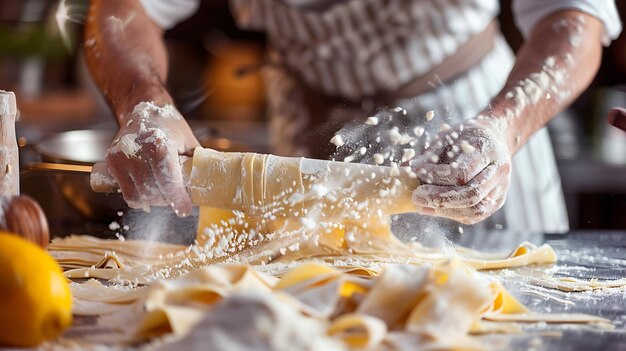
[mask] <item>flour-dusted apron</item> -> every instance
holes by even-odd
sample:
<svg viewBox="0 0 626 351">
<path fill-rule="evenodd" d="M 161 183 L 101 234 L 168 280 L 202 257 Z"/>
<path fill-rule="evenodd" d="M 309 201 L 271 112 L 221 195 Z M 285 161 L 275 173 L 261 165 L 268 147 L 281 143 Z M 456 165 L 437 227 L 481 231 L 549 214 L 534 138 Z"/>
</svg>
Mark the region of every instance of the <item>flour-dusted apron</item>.
<svg viewBox="0 0 626 351">
<path fill-rule="evenodd" d="M 498 0 L 360 0 L 338 1 L 330 6 L 321 0 L 231 0 L 231 10 L 241 27 L 266 31 L 270 44 L 269 65 L 264 69 L 269 105 L 271 143 L 275 153 L 326 158 L 335 150 L 329 139 L 342 128 L 349 133 L 359 129 L 365 119 L 377 111 L 377 96 L 389 96 L 417 78 L 425 75 L 493 21 L 499 11 Z M 523 238 L 506 233 L 564 232 L 568 229 L 566 212 L 559 178 L 548 134 L 545 128 L 537 132 L 513 159 L 511 184 L 504 207 L 488 219 L 475 226 L 461 226 L 465 234 L 459 235 L 459 224 L 449 220 L 415 215 L 403 216 L 395 221 L 395 233 L 402 237 L 428 241 L 446 236 L 456 236 L 455 240 L 474 245 L 485 245 L 485 241 L 507 241 L 514 244 Z M 434 135 L 442 122 L 453 123 L 474 117 L 502 87 L 514 62 L 514 56 L 499 32 L 491 51 L 472 68 L 448 82 L 440 82 L 436 76 L 432 78 L 433 90 L 410 98 L 399 98 L 388 103 L 389 107 L 399 106 L 407 110 L 407 116 L 400 123 L 407 128 L 423 123 L 423 115 L 433 109 L 437 118 L 426 125 L 427 131 Z M 355 143 L 367 139 L 366 130 L 363 135 L 356 133 Z"/>
</svg>

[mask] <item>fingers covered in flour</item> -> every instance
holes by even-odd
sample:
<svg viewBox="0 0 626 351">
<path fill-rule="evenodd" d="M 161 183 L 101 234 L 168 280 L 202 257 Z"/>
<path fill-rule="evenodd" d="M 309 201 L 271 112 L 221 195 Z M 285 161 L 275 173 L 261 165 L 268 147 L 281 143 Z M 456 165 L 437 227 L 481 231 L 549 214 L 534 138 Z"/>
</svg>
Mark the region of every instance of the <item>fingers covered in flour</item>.
<svg viewBox="0 0 626 351">
<path fill-rule="evenodd" d="M 186 122 L 174 107 L 170 105 L 158 106 L 152 103 L 140 103 L 130 115 L 126 116 L 106 156 L 107 165 L 111 174 L 115 178 L 126 201 L 130 207 L 149 210 L 150 206 L 170 206 L 178 216 L 186 216 L 192 212 L 192 204 L 184 186 L 182 171 L 179 159 L 179 155 L 190 155 L 199 144 Z"/>
<path fill-rule="evenodd" d="M 148 158 L 148 152 L 142 151 L 142 157 L 130 157 L 122 152 L 118 152 L 112 151 L 107 156 L 107 162 L 111 175 L 115 177 L 125 200 L 131 208 L 143 208 L 147 210 L 151 206 L 162 206 L 166 204 L 165 200 L 159 191 L 152 169 L 146 162 Z M 138 146 L 141 142 L 137 140 Z"/>
<path fill-rule="evenodd" d="M 502 184 L 508 177 L 510 170 L 510 164 L 497 165 L 493 164 L 486 167 L 468 183 L 463 186 L 454 186 L 426 184 L 419 186 L 413 193 L 413 200 L 415 204 L 422 207 L 439 208 L 464 208 L 474 206 L 484 199 L 495 187 Z"/>
<path fill-rule="evenodd" d="M 156 184 L 165 201 L 174 211 L 178 215 L 183 217 L 189 215 L 192 210 L 192 202 L 185 188 L 183 180 L 182 171 L 179 161 L 179 156 L 175 148 L 169 147 L 166 140 L 158 139 L 153 143 L 154 151 L 149 154 L 155 156 L 149 159 Z M 153 137 L 158 138 L 158 136 Z"/>
<path fill-rule="evenodd" d="M 475 122 L 471 121 L 456 125 L 438 134 L 433 142 L 425 149 L 423 153 L 410 162 L 410 166 L 414 169 L 421 181 L 426 184 L 449 185 L 465 185 L 490 164 L 507 162 L 510 158 L 500 135 L 487 127 Z"/>
<path fill-rule="evenodd" d="M 422 183 L 412 194 L 419 213 L 453 219 L 463 223 L 475 223 L 486 218 L 501 207 L 508 189 L 511 169 L 511 156 L 501 134 L 492 125 L 479 120 L 471 120 L 448 128 L 438 134 L 436 138 L 421 155 L 413 160 L 410 164 Z"/>
<path fill-rule="evenodd" d="M 123 156 L 119 154 L 113 154 L 109 153 L 106 157 L 106 160 L 109 172 L 116 180 L 124 199 L 131 208 L 142 208 L 141 197 L 138 191 L 135 183 L 131 176 L 131 173 L 123 166 L 126 162 L 126 160 L 122 159 Z"/>
<path fill-rule="evenodd" d="M 417 213 L 424 215 L 442 217 L 454 220 L 460 223 L 469 225 L 477 223 L 487 218 L 502 207 L 506 199 L 507 190 L 511 179 L 507 176 L 494 187 L 479 201 L 475 204 L 468 206 L 455 208 L 451 207 L 433 207 L 417 205 Z"/>
<path fill-rule="evenodd" d="M 432 160 L 438 160 L 442 157 L 434 157 L 427 155 L 422 155 L 415 159 L 410 165 L 415 170 L 421 182 L 425 184 L 452 185 L 464 185 L 468 183 L 491 162 L 491 158 L 480 154 L 477 150 L 475 155 L 459 155 L 452 160 L 445 163 L 432 162 Z"/>
</svg>

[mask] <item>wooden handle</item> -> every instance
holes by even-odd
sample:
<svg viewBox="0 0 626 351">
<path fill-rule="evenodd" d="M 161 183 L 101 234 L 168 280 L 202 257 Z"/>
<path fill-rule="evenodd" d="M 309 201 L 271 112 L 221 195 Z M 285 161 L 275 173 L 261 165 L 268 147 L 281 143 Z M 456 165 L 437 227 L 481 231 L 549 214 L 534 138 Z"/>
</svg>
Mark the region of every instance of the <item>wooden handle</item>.
<svg viewBox="0 0 626 351">
<path fill-rule="evenodd" d="M 30 162 L 26 167 L 26 171 L 39 172 L 47 172 L 57 174 L 62 174 L 66 173 L 73 174 L 91 174 L 92 166 L 55 163 L 43 162 Z"/>
<path fill-rule="evenodd" d="M 49 229 L 47 220 L 43 211 L 36 201 L 26 196 L 19 196 L 19 156 L 15 130 L 15 125 L 17 112 L 16 99 L 14 93 L 0 90 L 0 218 L 0 229 L 16 234 L 45 248 L 49 241 Z"/>
<path fill-rule="evenodd" d="M 14 93 L 0 90 L 0 194 L 5 195 L 19 195 L 19 167 L 18 148 L 15 131 L 16 113 L 17 115 L 16 99 Z"/>
</svg>

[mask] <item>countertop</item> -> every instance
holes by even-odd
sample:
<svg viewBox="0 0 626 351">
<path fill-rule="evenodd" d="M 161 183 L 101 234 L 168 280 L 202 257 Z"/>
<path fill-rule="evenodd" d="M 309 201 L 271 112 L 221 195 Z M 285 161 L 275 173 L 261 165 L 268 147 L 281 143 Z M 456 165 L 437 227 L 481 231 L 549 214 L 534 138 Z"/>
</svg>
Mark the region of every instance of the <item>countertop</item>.
<svg viewBox="0 0 626 351">
<path fill-rule="evenodd" d="M 535 312 L 556 313 L 585 313 L 610 319 L 615 326 L 614 330 L 602 330 L 586 326 L 558 325 L 536 325 L 529 327 L 527 334 L 513 337 L 507 349 L 522 350 L 626 350 L 626 287 L 589 292 L 564 292 L 528 285 L 513 276 L 500 274 L 504 285 L 524 304 Z M 552 246 L 557 253 L 558 261 L 557 266 L 547 267 L 536 267 L 531 269 L 547 271 L 557 276 L 572 277 L 583 279 L 614 280 L 626 277 L 626 231 L 615 232 L 576 231 L 563 235 L 544 235 L 544 241 Z M 550 334 L 553 330 L 562 335 Z"/>
<path fill-rule="evenodd" d="M 549 273 L 556 276 L 584 279 L 612 280 L 626 278 L 626 232 L 574 231 L 568 234 L 530 235 L 524 238 L 536 243 L 546 242 L 555 249 L 558 257 L 558 264 L 548 266 L 537 266 L 480 273 L 489 279 L 501 281 L 510 292 L 532 311 L 540 313 L 583 313 L 610 319 L 614 326 L 613 330 L 608 330 L 586 325 L 532 323 L 524 326 L 525 333 L 517 335 L 489 335 L 485 337 L 490 345 L 503 350 L 559 350 L 566 351 L 589 350 L 626 350 L 626 287 L 584 292 L 564 292 L 528 284 L 519 276 L 525 276 L 524 270 Z"/>
<path fill-rule="evenodd" d="M 488 279 L 501 281 L 511 293 L 532 311 L 542 313 L 583 313 L 610 319 L 615 327 L 610 330 L 584 325 L 555 325 L 536 323 L 524 325 L 525 332 L 518 335 L 490 335 L 483 337 L 492 345 L 497 345 L 495 349 L 512 350 L 560 350 L 564 351 L 591 350 L 626 350 L 626 287 L 585 292 L 563 292 L 527 284 L 521 278 L 518 269 L 479 273 Z M 545 242 L 551 245 L 557 253 L 558 261 L 557 265 L 528 267 L 523 269 L 549 273 L 558 276 L 586 279 L 612 280 L 626 277 L 626 231 L 615 232 L 575 231 L 568 234 L 548 235 L 537 235 L 529 239 L 536 243 Z"/>
</svg>

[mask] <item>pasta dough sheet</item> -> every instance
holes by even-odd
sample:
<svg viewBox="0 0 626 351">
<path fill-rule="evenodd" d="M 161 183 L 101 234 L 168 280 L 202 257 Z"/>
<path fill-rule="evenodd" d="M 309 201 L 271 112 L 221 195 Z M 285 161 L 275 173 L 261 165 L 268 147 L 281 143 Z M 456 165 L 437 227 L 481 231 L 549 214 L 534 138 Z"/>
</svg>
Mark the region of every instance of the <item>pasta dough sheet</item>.
<svg viewBox="0 0 626 351">
<path fill-rule="evenodd" d="M 250 153 L 226 153 L 204 148 L 195 148 L 192 167 L 189 172 L 188 187 L 193 203 L 202 206 L 241 211 L 256 216 L 277 216 L 304 217 L 309 213 L 322 212 L 326 220 L 341 222 L 354 216 L 380 212 L 386 214 L 414 212 L 416 207 L 411 198 L 412 191 L 420 185 L 418 178 L 408 167 L 388 167 L 354 163 L 349 163 Z"/>
</svg>

